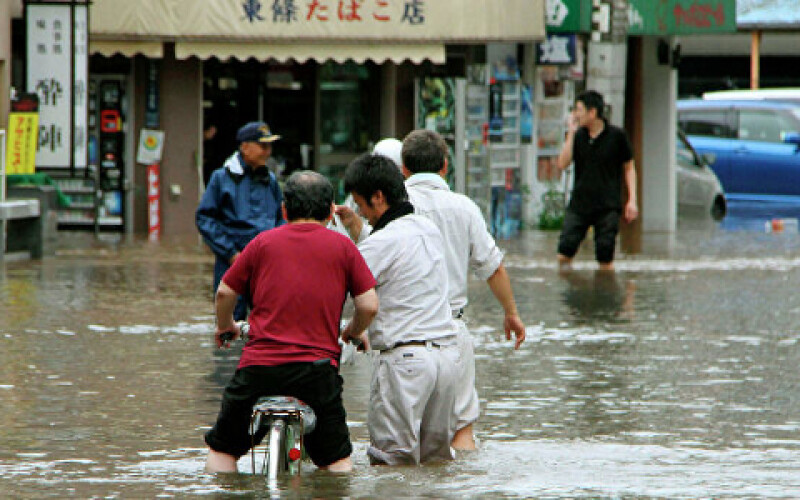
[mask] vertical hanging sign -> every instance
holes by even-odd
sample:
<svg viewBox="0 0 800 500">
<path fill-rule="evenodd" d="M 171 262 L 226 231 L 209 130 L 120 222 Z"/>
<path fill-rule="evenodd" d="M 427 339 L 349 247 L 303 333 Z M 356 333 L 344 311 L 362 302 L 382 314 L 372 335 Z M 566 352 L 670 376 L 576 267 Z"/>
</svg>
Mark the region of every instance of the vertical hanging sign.
<svg viewBox="0 0 800 500">
<path fill-rule="evenodd" d="M 148 236 L 150 241 L 157 241 L 160 237 L 161 228 L 160 219 L 160 169 L 158 163 L 154 163 L 147 166 L 147 182 L 148 204 Z"/>
<path fill-rule="evenodd" d="M 74 47 L 73 54 L 74 60 L 73 91 L 73 165 L 77 168 L 85 168 L 88 163 L 88 153 L 87 149 L 88 137 L 88 43 L 89 36 L 88 27 L 88 5 L 73 5 L 73 39 Z"/>
<path fill-rule="evenodd" d="M 26 79 L 28 91 L 39 96 L 39 130 L 36 162 L 39 167 L 57 167 L 65 168 L 86 166 L 86 140 L 88 59 L 88 6 L 82 2 L 51 3 L 51 4 L 26 2 L 25 9 L 27 36 Z"/>
</svg>

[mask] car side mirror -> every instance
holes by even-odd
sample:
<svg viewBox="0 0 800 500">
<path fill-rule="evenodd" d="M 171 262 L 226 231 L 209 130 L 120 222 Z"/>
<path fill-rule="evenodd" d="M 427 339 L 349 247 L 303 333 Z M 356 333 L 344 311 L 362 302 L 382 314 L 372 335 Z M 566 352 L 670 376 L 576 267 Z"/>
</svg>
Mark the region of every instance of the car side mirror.
<svg viewBox="0 0 800 500">
<path fill-rule="evenodd" d="M 800 146 L 800 133 L 796 132 L 789 132 L 784 135 L 783 142 L 789 144 L 793 144 L 799 146 Z"/>
<path fill-rule="evenodd" d="M 716 155 L 713 153 L 708 153 L 708 152 L 701 155 L 701 159 L 704 163 L 706 165 L 713 165 L 716 160 Z"/>
</svg>

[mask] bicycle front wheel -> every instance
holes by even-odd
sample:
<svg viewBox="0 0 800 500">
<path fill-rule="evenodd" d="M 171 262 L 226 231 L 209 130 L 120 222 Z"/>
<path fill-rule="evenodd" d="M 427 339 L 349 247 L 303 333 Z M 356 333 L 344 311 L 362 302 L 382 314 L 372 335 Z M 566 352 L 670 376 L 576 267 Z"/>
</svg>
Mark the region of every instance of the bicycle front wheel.
<svg viewBox="0 0 800 500">
<path fill-rule="evenodd" d="M 286 423 L 281 419 L 275 419 L 272 423 L 270 427 L 267 472 L 267 478 L 272 481 L 277 480 L 279 472 L 285 470 L 287 466 L 286 447 Z"/>
</svg>

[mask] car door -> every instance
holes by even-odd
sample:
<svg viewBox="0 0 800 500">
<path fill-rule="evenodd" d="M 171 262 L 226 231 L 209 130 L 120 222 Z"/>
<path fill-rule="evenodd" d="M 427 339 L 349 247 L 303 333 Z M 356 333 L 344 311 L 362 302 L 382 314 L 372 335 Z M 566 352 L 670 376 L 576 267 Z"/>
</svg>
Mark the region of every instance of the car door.
<svg viewBox="0 0 800 500">
<path fill-rule="evenodd" d="M 711 108 L 703 106 L 695 108 L 689 107 L 684 107 L 678 111 L 679 125 L 698 154 L 713 153 L 715 160 L 710 166 L 721 182 L 725 191 L 729 192 L 731 151 L 734 146 L 732 110 L 728 107 Z"/>
<path fill-rule="evenodd" d="M 679 212 L 686 209 L 710 209 L 716 192 L 716 184 L 695 153 L 695 152 L 680 132 L 676 135 L 677 191 Z"/>
<path fill-rule="evenodd" d="M 743 108 L 738 110 L 737 145 L 731 155 L 731 192 L 765 195 L 800 195 L 800 152 L 796 145 L 783 142 L 787 133 L 800 132 L 800 124 L 788 111 L 781 109 L 761 109 Z"/>
</svg>

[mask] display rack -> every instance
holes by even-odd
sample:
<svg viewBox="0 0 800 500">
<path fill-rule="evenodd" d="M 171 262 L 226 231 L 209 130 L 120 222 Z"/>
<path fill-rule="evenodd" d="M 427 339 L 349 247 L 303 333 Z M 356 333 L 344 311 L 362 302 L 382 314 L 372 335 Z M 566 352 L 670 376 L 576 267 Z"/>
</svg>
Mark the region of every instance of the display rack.
<svg viewBox="0 0 800 500">
<path fill-rule="evenodd" d="M 520 182 L 521 164 L 520 124 L 521 110 L 521 85 L 517 71 L 507 72 L 505 78 L 496 78 L 490 88 L 489 153 L 491 197 L 489 227 L 492 234 L 500 238 L 509 238 L 517 234 L 521 225 L 521 216 L 522 202 Z M 509 77 L 512 73 L 516 77 Z"/>
<path fill-rule="evenodd" d="M 477 204 L 488 221 L 490 210 L 490 199 L 491 195 L 489 182 L 490 176 L 487 144 L 489 112 L 489 91 L 488 91 L 485 65 L 476 65 L 469 68 L 465 97 L 465 159 L 466 171 L 465 194 Z"/>
<path fill-rule="evenodd" d="M 501 108 L 492 114 L 498 116 L 497 126 L 490 127 L 490 156 L 491 176 L 490 183 L 492 187 L 506 186 L 507 169 L 520 169 L 520 117 L 521 111 L 520 84 L 518 80 L 499 81 L 494 84 L 497 88 L 493 93 L 493 99 L 497 100 L 493 106 Z"/>
</svg>

